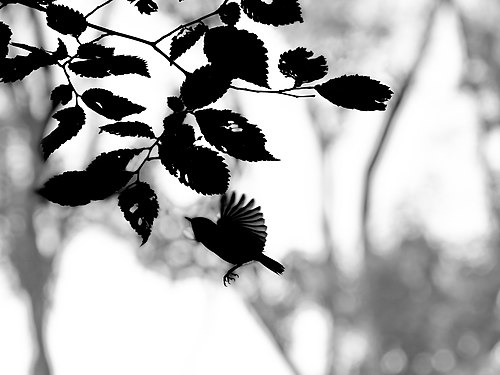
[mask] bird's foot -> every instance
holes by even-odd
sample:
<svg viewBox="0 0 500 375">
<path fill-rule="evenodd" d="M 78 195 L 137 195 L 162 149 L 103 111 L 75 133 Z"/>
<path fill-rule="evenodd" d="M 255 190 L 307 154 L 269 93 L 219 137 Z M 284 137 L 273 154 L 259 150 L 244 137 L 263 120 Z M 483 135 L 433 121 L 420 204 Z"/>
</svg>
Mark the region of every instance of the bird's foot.
<svg viewBox="0 0 500 375">
<path fill-rule="evenodd" d="M 224 275 L 223 280 L 224 286 L 227 286 L 226 283 L 229 285 L 230 285 L 231 281 L 235 281 L 235 278 L 239 278 L 239 275 L 235 273 L 231 272 L 229 272 Z"/>
</svg>

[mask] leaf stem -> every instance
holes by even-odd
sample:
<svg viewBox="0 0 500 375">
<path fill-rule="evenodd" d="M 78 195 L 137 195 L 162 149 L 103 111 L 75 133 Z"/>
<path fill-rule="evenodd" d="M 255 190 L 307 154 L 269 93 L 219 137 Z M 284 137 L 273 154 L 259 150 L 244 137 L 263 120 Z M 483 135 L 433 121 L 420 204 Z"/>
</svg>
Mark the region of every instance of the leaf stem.
<svg viewBox="0 0 500 375">
<path fill-rule="evenodd" d="M 135 171 L 132 172 L 137 175 L 137 181 L 140 181 L 140 171 L 147 161 L 152 160 L 154 160 L 151 158 L 151 154 L 155 146 L 159 143 L 159 138 L 161 137 L 157 137 L 154 143 L 149 147 L 148 147 L 144 149 L 149 151 L 144 159 Z"/>
<path fill-rule="evenodd" d="M 291 91 L 307 89 L 314 89 L 314 87 L 294 87 L 285 89 L 275 90 L 271 90 L 253 89 L 245 87 L 240 87 L 232 85 L 229 87 L 235 90 L 251 92 L 255 93 L 259 93 L 278 94 L 292 97 L 297 98 L 302 98 L 315 97 L 315 95 L 314 94 L 308 95 L 304 95 L 290 94 L 289 92 Z"/>
<path fill-rule="evenodd" d="M 110 35 L 116 36 L 135 41 L 143 44 L 148 45 L 154 49 L 158 53 L 164 57 L 170 64 L 174 66 L 186 76 L 191 73 L 183 68 L 172 59 L 169 55 L 164 52 L 157 46 L 155 42 L 150 41 L 133 35 L 126 34 L 121 32 L 106 28 L 102 26 L 87 22 L 87 26 L 94 29 Z"/>
</svg>

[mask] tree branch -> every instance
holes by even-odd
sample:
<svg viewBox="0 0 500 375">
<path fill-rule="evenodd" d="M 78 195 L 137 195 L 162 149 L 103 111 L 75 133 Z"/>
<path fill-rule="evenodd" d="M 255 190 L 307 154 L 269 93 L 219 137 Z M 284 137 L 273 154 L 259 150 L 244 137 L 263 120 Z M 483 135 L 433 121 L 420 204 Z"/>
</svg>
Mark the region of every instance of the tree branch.
<svg viewBox="0 0 500 375">
<path fill-rule="evenodd" d="M 428 47 L 438 11 L 445 0 L 436 0 L 431 6 L 423 31 L 416 58 L 403 81 L 399 90 L 395 90 L 395 94 L 387 111 L 387 113 L 381 133 L 371 157 L 365 174 L 363 186 L 362 205 L 362 213 L 361 232 L 363 243 L 363 249 L 365 257 L 370 255 L 371 251 L 371 244 L 368 229 L 368 223 L 370 214 L 371 196 L 374 178 L 377 166 L 380 162 L 384 150 L 387 145 L 392 130 L 394 129 L 396 116 L 402 108 L 402 104 L 412 85 L 415 77 L 420 67 Z"/>
</svg>

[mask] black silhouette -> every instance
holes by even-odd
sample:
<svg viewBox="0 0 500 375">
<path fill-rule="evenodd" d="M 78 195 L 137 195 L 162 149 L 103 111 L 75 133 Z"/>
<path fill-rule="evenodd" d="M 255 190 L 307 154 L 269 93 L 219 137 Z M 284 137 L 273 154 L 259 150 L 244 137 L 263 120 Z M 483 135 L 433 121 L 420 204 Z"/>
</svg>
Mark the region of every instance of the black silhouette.
<svg viewBox="0 0 500 375">
<path fill-rule="evenodd" d="M 220 217 L 216 223 L 204 217 L 185 218 L 191 223 L 195 239 L 224 260 L 234 265 L 223 277 L 224 286 L 239 277 L 234 271 L 242 265 L 255 261 L 259 262 L 272 271 L 279 275 L 285 270 L 283 265 L 263 254 L 267 235 L 265 222 L 259 205 L 256 208 L 253 198 L 247 204 L 244 193 L 237 201 L 235 191 L 229 196 L 223 194 L 220 204 Z"/>
<path fill-rule="evenodd" d="M 303 22 L 301 6 L 299 0 L 245 0 L 237 1 L 223 0 L 217 9 L 165 32 L 157 40 L 150 40 L 95 24 L 92 15 L 111 2 L 105 1 L 86 14 L 65 5 L 56 4 L 55 0 L 0 0 L 0 8 L 23 6 L 45 15 L 46 26 L 59 34 L 57 48 L 53 51 L 19 42 L 8 25 L 0 21 L 0 82 L 10 83 L 22 80 L 38 69 L 62 69 L 65 79 L 57 83 L 51 94 L 51 115 L 58 123 L 56 128 L 41 140 L 41 154 L 45 160 L 87 126 L 88 111 L 92 111 L 108 120 L 96 130 L 120 136 L 150 139 L 150 145 L 139 149 L 123 149 L 100 155 L 84 170 L 64 172 L 49 179 L 38 191 L 41 196 L 54 203 L 72 206 L 82 205 L 118 194 L 118 204 L 130 225 L 142 238 L 144 244 L 149 237 L 153 223 L 158 214 L 157 196 L 147 182 L 140 180 L 142 167 L 150 161 L 159 159 L 164 167 L 182 183 L 201 194 L 208 195 L 225 194 L 230 182 L 230 172 L 222 154 L 250 162 L 279 160 L 266 147 L 266 138 L 260 128 L 240 114 L 227 109 L 209 108 L 230 90 L 235 90 L 300 97 L 319 95 L 338 106 L 365 111 L 384 110 L 393 93 L 389 87 L 367 76 L 354 75 L 335 77 L 319 83 L 328 73 L 328 65 L 325 57 L 301 47 L 282 52 L 277 66 L 282 74 L 290 80 L 290 87 L 276 90 L 269 87 L 268 76 L 271 62 L 265 42 L 257 35 L 241 27 L 240 19 L 243 14 L 255 22 L 276 27 Z M 139 104 L 104 88 L 90 87 L 85 90 L 78 87 L 76 78 L 95 79 L 133 74 L 147 79 L 151 77 L 147 62 L 139 56 L 115 53 L 115 48 L 108 46 L 114 38 L 121 38 L 151 47 L 166 60 L 166 68 L 172 67 L 185 77 L 176 95 L 166 98 L 166 114 L 160 134 L 155 134 L 153 125 L 128 116 L 139 115 L 146 110 L 146 103 Z M 277 273 L 282 271 L 281 265 L 262 255 L 265 233 L 261 244 L 243 226 L 243 237 L 250 236 L 242 246 L 249 251 L 226 253 L 225 246 L 217 253 L 237 266 L 242 262 L 235 254 L 247 254 L 243 261 L 258 260 Z M 191 71 L 186 70 L 177 62 L 178 58 L 201 42 L 205 62 Z M 143 17 L 159 10 L 155 0 L 127 0 Z M 211 228 L 204 220 L 193 219 L 192 223 L 206 223 L 195 230 L 203 237 L 203 227 Z M 66 41 L 70 38 L 75 39 L 78 46 L 76 50 Z M 213 224 L 217 230 L 229 220 L 223 219 L 220 224 Z M 128 170 L 129 164 L 140 165 L 135 171 Z M 240 235 L 231 234 L 228 238 L 233 240 Z M 226 281 L 230 280 L 232 270 L 226 276 Z M 258 222 L 263 221 L 259 210 Z M 163 41 L 171 44 L 165 48 Z M 304 96 L 304 91 L 313 92 Z"/>
</svg>

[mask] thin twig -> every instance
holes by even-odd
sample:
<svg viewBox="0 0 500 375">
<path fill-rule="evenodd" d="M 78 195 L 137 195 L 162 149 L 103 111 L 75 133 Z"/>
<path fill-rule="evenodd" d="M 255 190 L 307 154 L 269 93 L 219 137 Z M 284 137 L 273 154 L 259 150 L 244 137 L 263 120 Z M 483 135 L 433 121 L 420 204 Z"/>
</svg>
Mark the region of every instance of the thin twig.
<svg viewBox="0 0 500 375">
<path fill-rule="evenodd" d="M 228 1 L 229 0 L 224 0 L 222 4 L 215 10 L 214 11 L 187 23 L 180 25 L 171 31 L 167 33 L 153 42 L 156 45 L 160 43 L 162 41 L 175 33 L 180 30 L 202 21 L 213 16 L 218 14 L 220 10 Z"/>
<path fill-rule="evenodd" d="M 112 2 L 114 0 L 106 0 L 106 1 L 102 3 L 95 8 L 84 17 L 87 18 L 91 16 L 93 14 L 100 9 L 106 6 Z"/>
<path fill-rule="evenodd" d="M 315 95 L 314 94 L 310 95 L 304 95 L 290 94 L 289 91 L 306 89 L 310 89 L 310 87 L 304 87 L 290 88 L 278 90 L 270 90 L 254 89 L 243 87 L 242 87 L 231 85 L 230 88 L 235 90 L 251 92 L 256 93 L 279 94 L 296 98 L 304 98 L 315 97 Z"/>
</svg>

